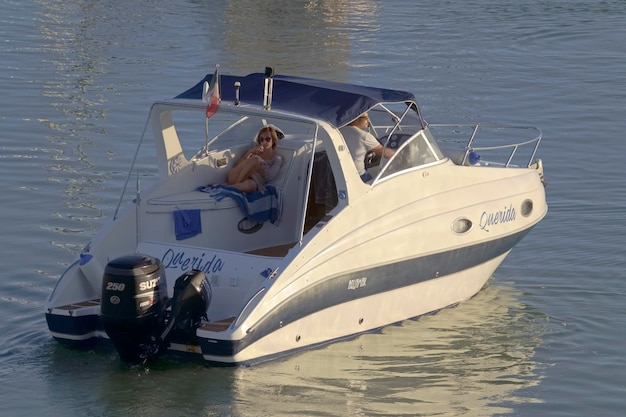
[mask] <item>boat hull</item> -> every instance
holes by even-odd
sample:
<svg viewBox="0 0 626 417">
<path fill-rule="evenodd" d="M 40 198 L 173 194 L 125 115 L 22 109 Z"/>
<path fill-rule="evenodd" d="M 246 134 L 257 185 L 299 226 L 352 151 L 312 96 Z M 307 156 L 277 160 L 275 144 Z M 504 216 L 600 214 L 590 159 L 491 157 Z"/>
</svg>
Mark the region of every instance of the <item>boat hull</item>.
<svg viewBox="0 0 626 417">
<path fill-rule="evenodd" d="M 542 186 L 536 176 L 526 174 L 517 189 L 509 195 L 485 203 L 480 201 L 491 188 L 499 188 L 499 182 L 454 190 L 463 203 L 443 213 L 440 209 L 448 197 L 443 193 L 402 205 L 399 201 L 404 196 L 386 199 L 387 210 L 374 194 L 362 201 L 363 205 L 379 203 L 377 211 L 361 209 L 357 204 L 323 223 L 308 236 L 308 240 L 290 250 L 284 259 L 160 243 L 140 243 L 138 250 L 165 261 L 166 266 L 175 265 L 166 254 L 177 252 L 178 268 L 190 259 L 202 260 L 210 282 L 214 283 L 214 303 L 209 310 L 209 323 L 199 327 L 194 340 L 173 342 L 169 350 L 201 357 L 205 361 L 227 364 L 251 364 L 376 330 L 387 325 L 433 312 L 471 298 L 482 288 L 505 257 L 545 215 L 546 209 Z M 46 315 L 51 332 L 56 339 L 78 345 L 109 338 L 101 327 L 98 297 L 91 297 L 88 301 L 72 303 L 49 309 Z M 76 263 L 65 272 L 59 292 L 65 295 L 85 284 L 84 272 Z M 241 272 L 268 268 L 278 272 L 246 290 L 235 287 L 246 279 Z M 473 225 L 467 233 L 459 233 L 452 228 L 458 218 L 472 219 Z M 360 227 L 347 227 L 356 223 L 343 220 L 353 215 L 352 211 L 367 212 L 371 216 L 359 222 Z M 529 197 L 535 201 L 532 215 L 522 216 L 520 208 Z M 490 213 L 500 211 L 501 215 L 496 225 L 483 220 Z M 239 302 L 229 298 L 234 290 L 248 294 L 239 298 Z M 396 222 L 394 226 L 380 227 L 390 217 Z M 167 269 L 169 281 L 181 271 Z M 232 271 L 221 265 L 237 265 Z M 507 207 L 514 207 L 516 212 L 507 213 Z M 219 260 L 220 269 L 213 269 Z M 99 247 L 95 239 L 94 250 Z M 77 295 L 76 300 L 86 300 Z"/>
<path fill-rule="evenodd" d="M 226 334 L 199 329 L 197 333 L 200 339 L 204 359 L 211 362 L 239 364 L 250 364 L 365 333 L 374 331 L 388 325 L 437 311 L 468 299 L 478 293 L 515 244 L 528 233 L 529 229 L 499 241 L 456 250 L 333 277 L 293 297 L 282 305 L 276 307 L 260 321 L 246 330 L 244 336 L 238 340 L 235 325 L 230 335 L 233 339 L 223 338 Z"/>
<path fill-rule="evenodd" d="M 238 337 L 245 326 L 230 321 L 220 328 L 213 326 L 198 329 L 196 342 L 171 343 L 170 351 L 174 353 L 197 356 L 208 362 L 233 365 L 257 363 L 376 330 L 388 325 L 434 312 L 466 300 L 478 293 L 516 243 L 528 233 L 529 229 L 497 241 L 374 268 L 331 277 L 301 293 L 275 308 L 253 327 L 245 329 L 243 337 Z M 98 299 L 90 302 L 79 303 L 46 313 L 51 332 L 56 340 L 75 346 L 90 346 L 99 340 L 109 340 L 101 324 Z"/>
</svg>

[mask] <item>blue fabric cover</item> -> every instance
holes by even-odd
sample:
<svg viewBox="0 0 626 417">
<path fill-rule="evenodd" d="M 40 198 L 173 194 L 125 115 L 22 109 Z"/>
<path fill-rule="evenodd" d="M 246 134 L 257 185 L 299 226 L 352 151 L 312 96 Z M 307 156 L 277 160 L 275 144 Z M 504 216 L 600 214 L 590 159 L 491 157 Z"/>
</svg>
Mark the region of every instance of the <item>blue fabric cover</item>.
<svg viewBox="0 0 626 417">
<path fill-rule="evenodd" d="M 247 219 L 256 222 L 261 223 L 269 221 L 273 224 L 278 226 L 280 222 L 282 211 L 282 197 L 279 190 L 274 185 L 267 184 L 264 192 L 257 191 L 249 193 L 244 193 L 233 187 L 222 185 L 214 185 L 206 187 L 201 187 L 201 191 L 209 193 L 215 200 L 220 201 L 226 198 L 231 198 L 235 200 Z"/>
<path fill-rule="evenodd" d="M 194 210 L 178 210 L 174 212 L 175 235 L 177 240 L 182 240 L 187 239 L 202 233 L 200 209 L 196 209 Z"/>
</svg>

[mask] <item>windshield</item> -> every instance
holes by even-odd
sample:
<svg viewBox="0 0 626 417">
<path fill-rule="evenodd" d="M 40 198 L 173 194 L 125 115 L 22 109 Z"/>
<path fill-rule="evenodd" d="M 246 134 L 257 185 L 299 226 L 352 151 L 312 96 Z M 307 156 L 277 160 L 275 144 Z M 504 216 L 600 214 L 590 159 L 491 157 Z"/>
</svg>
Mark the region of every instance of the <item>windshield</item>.
<svg viewBox="0 0 626 417">
<path fill-rule="evenodd" d="M 445 158 L 428 129 L 417 113 L 403 103 L 395 106 L 391 105 L 382 105 L 371 110 L 368 114 L 371 122 L 368 130 L 375 136 L 385 149 L 390 149 L 393 154 L 384 159 L 371 154 L 366 156 L 366 166 L 371 174 L 378 180 L 406 171 L 411 170 L 440 161 Z"/>
</svg>

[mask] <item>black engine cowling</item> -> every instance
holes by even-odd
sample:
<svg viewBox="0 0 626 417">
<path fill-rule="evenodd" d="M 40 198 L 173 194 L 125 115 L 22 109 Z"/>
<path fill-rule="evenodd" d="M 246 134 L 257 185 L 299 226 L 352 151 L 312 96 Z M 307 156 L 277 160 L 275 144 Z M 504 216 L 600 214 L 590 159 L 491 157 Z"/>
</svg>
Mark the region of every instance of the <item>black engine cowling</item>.
<svg viewBox="0 0 626 417">
<path fill-rule="evenodd" d="M 141 361 L 146 354 L 146 347 L 158 337 L 163 326 L 167 304 L 167 285 L 163 267 L 158 259 L 140 254 L 118 257 L 106 264 L 102 285 L 101 317 L 105 331 L 115 346 L 122 360 L 126 362 L 134 362 Z"/>
<path fill-rule="evenodd" d="M 165 351 L 173 338 L 182 342 L 194 342 L 195 332 L 202 319 L 206 319 L 206 313 L 210 304 L 212 291 L 203 271 L 194 270 L 184 273 L 175 281 L 173 299 L 167 300 L 167 283 L 163 267 L 158 259 L 143 254 L 135 254 L 114 259 L 107 264 L 103 278 L 101 317 L 105 331 L 115 346 L 122 360 L 129 363 L 144 363 Z"/>
</svg>

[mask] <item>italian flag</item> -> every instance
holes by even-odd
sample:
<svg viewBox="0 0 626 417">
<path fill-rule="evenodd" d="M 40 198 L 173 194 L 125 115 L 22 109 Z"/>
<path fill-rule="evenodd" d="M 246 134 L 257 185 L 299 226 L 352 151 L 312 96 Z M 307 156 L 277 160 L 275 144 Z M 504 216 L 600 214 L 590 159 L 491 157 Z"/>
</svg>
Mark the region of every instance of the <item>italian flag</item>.
<svg viewBox="0 0 626 417">
<path fill-rule="evenodd" d="M 219 82 L 219 78 L 218 69 L 216 68 L 215 72 L 211 80 L 210 84 L 205 81 L 203 87 L 202 101 L 208 104 L 205 111 L 207 119 L 211 117 L 217 113 L 219 105 L 220 99 Z"/>
</svg>

